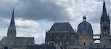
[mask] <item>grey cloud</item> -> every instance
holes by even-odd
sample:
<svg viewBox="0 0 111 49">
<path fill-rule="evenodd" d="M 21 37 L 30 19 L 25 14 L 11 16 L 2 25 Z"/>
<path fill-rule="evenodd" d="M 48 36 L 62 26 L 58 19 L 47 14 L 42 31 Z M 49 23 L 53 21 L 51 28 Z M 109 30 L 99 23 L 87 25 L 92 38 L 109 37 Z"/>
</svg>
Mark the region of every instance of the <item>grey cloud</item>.
<svg viewBox="0 0 111 49">
<path fill-rule="evenodd" d="M 83 1 L 87 4 L 84 4 L 82 0 L 82 3 L 81 0 L 77 0 L 65 2 L 63 2 L 64 5 L 66 4 L 68 5 L 67 6 L 63 6 L 63 5 L 55 4 L 60 1 L 57 0 L 17 0 L 13 1 L 9 0 L 11 1 L 0 1 L 4 3 L 0 3 L 0 4 L 4 4 L 2 5 L 0 5 L 0 7 L 3 7 L 1 8 L 0 9 L 0 16 L 3 17 L 10 18 L 12 11 L 14 5 L 15 10 L 15 14 L 16 18 L 30 19 L 33 20 L 44 20 L 42 19 L 51 20 L 60 21 L 64 21 L 73 20 L 71 19 L 76 20 L 76 16 L 77 17 L 81 15 L 82 18 L 83 13 L 90 18 L 88 20 L 92 22 L 93 20 L 93 22 L 97 22 L 98 24 L 99 20 L 98 19 L 100 18 L 102 7 L 102 1 L 98 0 L 95 0 L 96 3 L 92 3 L 94 2 L 93 0 L 90 4 L 90 2 L 86 3 L 88 2 L 85 2 L 89 0 L 85 0 Z M 69 11 L 68 11 L 65 9 L 69 7 L 66 7 L 69 6 L 74 6 L 73 11 L 74 18 L 71 18 L 70 14 L 69 16 Z M 108 10 L 109 15 L 111 15 L 110 12 L 111 14 L 110 10 L 111 12 L 110 7 L 111 7 L 110 5 L 111 1 L 109 0 L 107 0 L 106 3 L 107 7 L 108 6 L 107 10 Z M 82 11 L 81 11 L 84 7 L 85 10 L 85 8 L 88 10 Z M 84 6 L 79 5 L 81 4 Z M 79 15 L 76 14 L 78 13 Z"/>
<path fill-rule="evenodd" d="M 73 2 L 68 0 L 68 2 L 63 3 L 64 5 L 67 4 L 67 6 L 63 6 L 58 4 L 55 4 L 59 1 L 57 0 L 0 0 L 0 18 L 3 18 L 1 19 L 0 20 L 0 29 L 1 27 L 0 31 L 3 31 L 1 32 L 0 33 L 2 33 L 3 32 L 5 36 L 9 25 L 10 24 L 2 20 L 5 19 L 10 19 L 13 8 L 13 5 L 15 10 L 15 15 L 16 19 L 20 18 L 30 20 L 28 19 L 34 20 L 38 20 L 36 21 L 40 20 L 39 21 L 44 19 L 47 20 L 51 20 L 51 23 L 53 23 L 52 20 L 59 21 L 65 21 L 73 19 L 71 23 L 74 24 L 76 24 L 72 26 L 75 28 L 77 28 L 77 26 L 81 21 L 83 15 L 85 14 L 87 16 L 87 20 L 92 24 L 94 25 L 99 25 L 98 22 L 99 24 L 102 8 L 102 1 L 98 0 L 97 1 L 95 0 L 88 0 L 93 2 L 89 3 L 91 2 L 83 2 L 85 1 L 89 1 L 87 0 L 82 1 L 80 0 L 72 0 L 75 2 L 71 3 Z M 27 26 L 25 27 L 21 26 L 17 26 L 17 30 L 18 34 L 25 33 L 25 34 L 20 35 L 23 36 L 29 36 L 27 35 L 32 36 L 28 34 L 30 33 L 32 34 L 37 33 L 41 33 L 41 34 L 45 33 L 45 29 L 48 29 L 46 28 L 50 29 L 48 28 L 51 27 L 52 24 L 49 24 L 49 22 L 49 21 L 46 22 L 44 21 L 41 22 L 45 24 L 47 23 L 47 25 L 42 25 L 40 24 L 42 27 L 38 28 L 39 29 Z M 108 13 L 109 13 L 111 19 L 111 11 L 110 7 L 111 9 L 110 3 L 111 5 L 111 0 L 106 0 L 106 4 Z M 71 16 L 67 14 L 70 14 L 68 13 L 70 12 L 65 9 L 71 7 L 73 12 L 71 13 L 75 16 L 72 16 L 72 18 L 70 18 Z M 41 43 L 45 41 L 42 41 L 46 38 L 43 37 L 38 38 L 34 39 L 39 43 L 39 42 Z M 83 11 L 80 9 L 85 9 L 85 8 L 88 10 L 83 10 Z M 35 31 L 36 32 L 32 32 L 31 29 Z M 99 28 L 96 26 L 95 29 Z M 96 29 L 95 32 L 97 32 Z M 2 34 L 1 34 L 2 36 L 4 35 Z M 41 39 L 40 40 L 40 41 L 37 40 Z M 96 24 L 93 23 L 98 23 Z M 50 25 L 51 26 L 47 26 L 49 25 Z M 81 6 L 82 5 L 84 6 Z M 72 7 L 73 6 L 75 7 Z"/>
<path fill-rule="evenodd" d="M 64 6 L 57 5 L 56 2 L 58 1 L 52 0 L 45 0 L 47 1 L 39 0 L 20 0 L 17 4 L 16 2 L 15 8 L 16 12 L 16 16 L 19 17 L 23 17 L 21 18 L 27 19 L 40 20 L 44 19 L 49 20 L 60 20 L 61 21 L 66 20 L 70 20 L 69 15 L 68 17 L 68 12 L 66 11 Z"/>
</svg>

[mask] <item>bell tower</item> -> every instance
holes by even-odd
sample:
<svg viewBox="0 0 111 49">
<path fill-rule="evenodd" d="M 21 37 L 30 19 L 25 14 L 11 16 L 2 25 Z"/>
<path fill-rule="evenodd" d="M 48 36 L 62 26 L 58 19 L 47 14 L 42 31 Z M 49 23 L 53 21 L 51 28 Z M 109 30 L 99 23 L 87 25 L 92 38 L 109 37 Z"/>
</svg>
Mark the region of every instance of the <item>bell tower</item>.
<svg viewBox="0 0 111 49">
<path fill-rule="evenodd" d="M 105 2 L 104 0 L 103 5 L 103 9 L 101 17 L 100 25 L 101 29 L 101 42 L 107 39 L 106 38 L 106 36 L 107 38 L 110 33 L 110 19 L 108 14 L 107 13 Z"/>
<path fill-rule="evenodd" d="M 16 29 L 14 17 L 14 10 L 13 8 L 12 16 L 11 20 L 10 25 L 7 32 L 7 37 L 16 37 Z"/>
</svg>

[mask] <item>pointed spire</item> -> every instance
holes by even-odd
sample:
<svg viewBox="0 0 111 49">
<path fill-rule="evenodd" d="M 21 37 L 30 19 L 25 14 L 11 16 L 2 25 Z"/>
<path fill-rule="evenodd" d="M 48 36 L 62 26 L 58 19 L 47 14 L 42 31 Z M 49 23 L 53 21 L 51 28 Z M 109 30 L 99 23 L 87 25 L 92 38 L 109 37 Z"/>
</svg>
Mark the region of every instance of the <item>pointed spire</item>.
<svg viewBox="0 0 111 49">
<path fill-rule="evenodd" d="M 13 8 L 12 16 L 11 20 L 10 25 L 11 26 L 15 25 L 14 16 L 14 10 Z"/>
<path fill-rule="evenodd" d="M 101 17 L 101 22 L 110 22 L 110 18 L 108 16 L 105 3 L 105 0 L 103 2 L 103 9 Z"/>
<path fill-rule="evenodd" d="M 16 37 L 16 28 L 14 18 L 14 8 L 13 10 L 11 20 L 9 28 L 8 27 L 7 37 Z"/>
<path fill-rule="evenodd" d="M 103 17 L 107 16 L 107 12 L 105 2 L 105 0 L 103 2 L 103 10 L 102 15 Z"/>
</svg>

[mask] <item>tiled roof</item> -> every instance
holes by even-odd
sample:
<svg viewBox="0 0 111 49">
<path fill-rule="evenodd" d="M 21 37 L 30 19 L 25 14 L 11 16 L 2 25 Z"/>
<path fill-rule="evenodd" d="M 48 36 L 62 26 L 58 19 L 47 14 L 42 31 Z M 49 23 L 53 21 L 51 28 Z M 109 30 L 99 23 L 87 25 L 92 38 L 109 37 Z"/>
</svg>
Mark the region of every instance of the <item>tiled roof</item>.
<svg viewBox="0 0 111 49">
<path fill-rule="evenodd" d="M 74 31 L 72 27 L 69 22 L 63 22 L 61 23 L 54 23 L 50 30 L 51 31 Z"/>
<path fill-rule="evenodd" d="M 0 43 L 4 45 L 25 45 L 28 44 L 26 45 L 34 44 L 34 38 L 32 37 L 4 37 L 1 41 Z"/>
</svg>

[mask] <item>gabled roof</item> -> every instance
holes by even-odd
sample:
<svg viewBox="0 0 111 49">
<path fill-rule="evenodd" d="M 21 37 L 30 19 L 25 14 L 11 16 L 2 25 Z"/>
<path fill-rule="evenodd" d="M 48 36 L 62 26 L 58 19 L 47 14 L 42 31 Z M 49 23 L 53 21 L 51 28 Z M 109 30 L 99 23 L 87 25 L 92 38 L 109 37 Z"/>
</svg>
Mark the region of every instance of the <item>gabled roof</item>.
<svg viewBox="0 0 111 49">
<path fill-rule="evenodd" d="M 50 30 L 51 31 L 74 31 L 72 27 L 69 22 L 63 22 L 61 23 L 54 23 Z"/>
<path fill-rule="evenodd" d="M 4 37 L 0 42 L 0 44 L 7 45 L 26 45 L 35 44 L 34 41 L 34 37 Z"/>
</svg>

